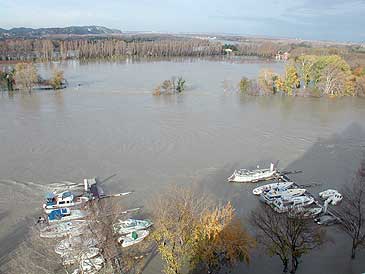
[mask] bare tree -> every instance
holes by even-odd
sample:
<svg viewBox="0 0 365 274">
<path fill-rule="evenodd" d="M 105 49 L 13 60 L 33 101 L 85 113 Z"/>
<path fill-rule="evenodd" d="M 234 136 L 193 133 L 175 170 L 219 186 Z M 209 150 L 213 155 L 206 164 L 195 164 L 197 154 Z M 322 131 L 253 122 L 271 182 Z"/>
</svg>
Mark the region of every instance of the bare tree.
<svg viewBox="0 0 365 274">
<path fill-rule="evenodd" d="M 357 249 L 362 247 L 363 249 L 365 246 L 365 203 L 364 205 L 365 197 L 365 158 L 361 161 L 361 165 L 356 174 L 351 185 L 345 186 L 342 191 L 343 199 L 339 207 L 336 211 L 336 215 L 340 218 L 340 223 L 339 228 L 345 233 L 352 239 L 351 258 L 355 259 Z"/>
<path fill-rule="evenodd" d="M 265 248 L 270 256 L 278 256 L 282 262 L 283 266 L 283 272 L 287 272 L 289 264 L 290 262 L 290 273 L 295 273 L 298 267 L 301 256 L 322 245 L 324 241 L 324 232 L 315 224 L 301 217 L 300 213 L 296 214 L 284 214 L 279 214 L 275 212 L 268 206 L 261 206 L 253 211 L 251 217 L 251 222 L 256 230 L 258 242 Z"/>
<path fill-rule="evenodd" d="M 324 95 L 337 95 L 342 96 L 345 92 L 346 76 L 344 72 L 336 66 L 331 64 L 330 63 L 323 71 L 320 77 L 318 85 Z"/>
</svg>

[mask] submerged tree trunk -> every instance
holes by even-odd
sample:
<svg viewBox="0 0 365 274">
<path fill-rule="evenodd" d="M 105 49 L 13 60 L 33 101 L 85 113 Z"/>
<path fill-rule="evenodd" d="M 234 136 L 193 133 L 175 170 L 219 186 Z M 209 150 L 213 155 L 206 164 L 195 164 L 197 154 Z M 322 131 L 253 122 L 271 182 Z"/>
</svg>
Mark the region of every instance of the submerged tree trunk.
<svg viewBox="0 0 365 274">
<path fill-rule="evenodd" d="M 297 257 L 293 256 L 292 255 L 291 264 L 291 269 L 290 273 L 292 274 L 296 273 L 296 271 L 298 267 L 299 262 L 298 261 Z"/>
<path fill-rule="evenodd" d="M 283 260 L 282 258 L 283 267 L 284 267 L 283 271 L 284 273 L 288 272 L 288 260 L 289 259 L 285 258 Z"/>
<path fill-rule="evenodd" d="M 356 244 L 355 246 L 354 241 L 353 243 L 351 253 L 351 259 L 354 260 L 356 256 Z"/>
</svg>

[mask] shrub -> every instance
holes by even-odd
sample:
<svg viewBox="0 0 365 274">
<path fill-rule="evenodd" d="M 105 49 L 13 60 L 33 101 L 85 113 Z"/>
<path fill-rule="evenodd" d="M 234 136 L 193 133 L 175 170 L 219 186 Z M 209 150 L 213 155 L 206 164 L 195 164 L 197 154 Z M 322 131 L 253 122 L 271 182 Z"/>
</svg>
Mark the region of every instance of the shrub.
<svg viewBox="0 0 365 274">
<path fill-rule="evenodd" d="M 59 89 L 61 89 L 64 81 L 64 75 L 63 71 L 55 70 L 54 69 L 52 78 L 49 80 L 49 84 L 51 85 L 54 90 Z"/>
</svg>

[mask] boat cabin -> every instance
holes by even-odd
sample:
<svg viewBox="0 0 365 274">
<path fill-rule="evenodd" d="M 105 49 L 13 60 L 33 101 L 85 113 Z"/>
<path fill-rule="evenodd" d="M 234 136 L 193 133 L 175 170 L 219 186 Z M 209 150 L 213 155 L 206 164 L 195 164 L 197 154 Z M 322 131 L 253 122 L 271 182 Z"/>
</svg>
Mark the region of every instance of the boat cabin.
<svg viewBox="0 0 365 274">
<path fill-rule="evenodd" d="M 53 193 L 47 193 L 46 196 L 46 207 L 57 207 L 68 206 L 72 204 L 73 204 L 74 199 L 74 195 L 69 191 L 65 191 L 67 192 L 63 192 L 57 195 Z"/>
</svg>

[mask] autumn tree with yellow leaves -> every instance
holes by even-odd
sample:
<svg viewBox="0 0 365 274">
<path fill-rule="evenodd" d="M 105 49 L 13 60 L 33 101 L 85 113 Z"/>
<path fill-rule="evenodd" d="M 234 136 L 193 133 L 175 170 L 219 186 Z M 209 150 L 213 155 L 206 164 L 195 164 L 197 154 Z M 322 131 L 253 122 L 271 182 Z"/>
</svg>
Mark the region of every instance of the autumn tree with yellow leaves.
<svg viewBox="0 0 365 274">
<path fill-rule="evenodd" d="M 28 90 L 26 91 L 31 92 L 34 85 L 37 81 L 38 79 L 38 75 L 37 70 L 34 64 L 30 63 L 19 63 L 15 65 L 15 77 L 16 85 L 19 89 L 24 90 Z"/>
<path fill-rule="evenodd" d="M 300 80 L 298 76 L 295 66 L 291 64 L 286 67 L 285 74 L 283 78 L 279 77 L 276 79 L 275 84 L 276 88 L 283 91 L 287 94 L 289 95 L 293 95 L 293 91 L 300 86 Z"/>
<path fill-rule="evenodd" d="M 254 241 L 234 214 L 234 210 L 230 203 L 222 207 L 213 206 L 210 200 L 205 196 L 200 195 L 188 188 L 174 186 L 164 193 L 164 195 L 156 199 L 153 207 L 155 214 L 154 218 L 155 222 L 155 229 L 153 237 L 164 262 L 164 272 L 167 274 L 181 274 L 183 269 L 188 269 L 203 268 L 212 272 L 220 270 L 223 267 L 231 267 L 240 261 L 244 261 L 248 264 L 250 257 L 250 251 L 254 246 Z"/>
<path fill-rule="evenodd" d="M 200 266 L 210 273 L 218 272 L 224 267 L 229 269 L 237 263 L 243 261 L 247 264 L 250 262 L 250 250 L 255 246 L 255 242 L 238 218 L 234 215 L 234 209 L 229 201 L 227 204 L 221 207 L 216 207 L 203 213 L 199 223 L 196 228 L 194 235 L 195 236 L 194 247 L 194 256 L 192 260 L 192 265 Z"/>
</svg>

